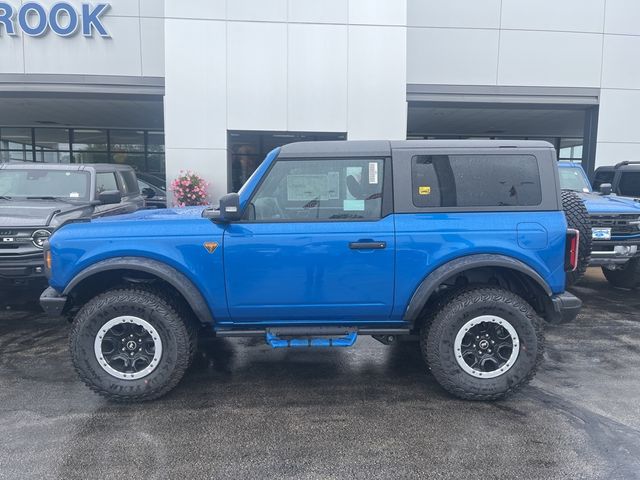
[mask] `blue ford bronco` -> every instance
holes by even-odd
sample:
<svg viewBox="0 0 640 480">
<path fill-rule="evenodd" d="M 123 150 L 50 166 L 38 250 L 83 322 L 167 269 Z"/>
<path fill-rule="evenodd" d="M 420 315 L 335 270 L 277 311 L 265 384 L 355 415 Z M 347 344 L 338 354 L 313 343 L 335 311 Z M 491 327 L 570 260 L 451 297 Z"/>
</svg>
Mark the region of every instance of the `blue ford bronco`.
<svg viewBox="0 0 640 480">
<path fill-rule="evenodd" d="M 566 207 L 568 222 L 577 221 L 573 226 L 582 232 L 581 241 L 592 241 L 592 246 L 580 246 L 585 255 L 580 258 L 578 269 L 569 275 L 573 279 L 588 265 L 601 267 L 604 275 L 611 284 L 617 287 L 632 288 L 640 285 L 640 199 L 617 195 L 611 191 L 611 184 L 601 183 L 599 193 L 593 190 L 586 174 L 580 165 L 576 163 L 563 161 L 559 163 L 561 189 L 565 191 L 573 191 L 585 205 L 587 216 L 581 216 L 578 206 L 573 209 Z"/>
<path fill-rule="evenodd" d="M 464 399 L 495 400 L 514 391 L 532 379 L 543 352 L 543 321 L 560 323 L 574 319 L 582 302 L 565 290 L 565 272 L 577 268 L 579 232 L 568 228 L 562 206 L 554 147 L 543 141 L 358 141 L 293 143 L 273 150 L 239 192 L 223 195 L 217 208 L 189 208 L 148 211 L 66 225 L 54 233 L 45 246 L 45 263 L 50 286 L 41 296 L 41 304 L 48 313 L 73 318 L 70 340 L 71 357 L 81 379 L 96 392 L 121 402 L 156 399 L 177 385 L 194 356 L 198 334 L 204 327 L 218 336 L 261 336 L 274 348 L 319 348 L 352 346 L 359 335 L 369 335 L 388 345 L 407 335 L 418 335 L 425 360 L 437 381 L 452 394 Z"/>
</svg>

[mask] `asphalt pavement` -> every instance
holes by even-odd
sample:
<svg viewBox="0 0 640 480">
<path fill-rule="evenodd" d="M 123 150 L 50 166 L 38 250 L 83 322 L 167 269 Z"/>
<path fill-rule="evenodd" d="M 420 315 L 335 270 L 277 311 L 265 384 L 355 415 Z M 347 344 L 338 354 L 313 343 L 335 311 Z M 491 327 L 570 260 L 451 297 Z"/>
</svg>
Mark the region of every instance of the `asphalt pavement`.
<svg viewBox="0 0 640 480">
<path fill-rule="evenodd" d="M 595 269 L 574 291 L 586 303 L 582 313 L 573 324 L 547 327 L 545 360 L 534 382 L 507 400 L 490 403 L 458 401 L 443 391 L 428 373 L 415 344 L 405 343 L 389 347 L 363 336 L 352 349 L 272 350 L 260 339 L 209 339 L 202 342 L 197 360 L 179 386 L 167 396 L 149 404 L 117 405 L 100 398 L 80 383 L 70 363 L 67 345 L 68 324 L 63 320 L 46 320 L 36 304 L 37 293 L 3 290 L 0 310 L 0 478 L 146 478 L 257 478 L 326 479 L 334 478 L 509 479 L 640 479 L 640 293 L 613 289 Z"/>
</svg>

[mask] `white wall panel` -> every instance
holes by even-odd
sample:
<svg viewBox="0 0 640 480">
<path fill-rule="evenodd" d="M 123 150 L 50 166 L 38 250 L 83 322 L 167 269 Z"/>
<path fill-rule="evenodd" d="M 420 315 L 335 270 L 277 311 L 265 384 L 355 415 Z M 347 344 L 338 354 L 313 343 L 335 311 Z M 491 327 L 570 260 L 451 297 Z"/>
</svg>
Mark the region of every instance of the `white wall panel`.
<svg viewBox="0 0 640 480">
<path fill-rule="evenodd" d="M 191 170 L 204 178 L 210 185 L 208 189 L 208 195 L 211 202 L 217 204 L 217 200 L 228 191 L 226 182 L 227 174 L 227 153 L 226 149 L 194 149 L 166 148 L 166 176 L 168 183 L 178 176 L 181 170 L 184 171 Z"/>
<path fill-rule="evenodd" d="M 501 0 L 409 0 L 407 4 L 407 26 L 459 27 L 490 28 L 499 28 L 500 20 L 500 8 Z"/>
<path fill-rule="evenodd" d="M 140 6 L 140 16 L 145 17 L 155 17 L 164 18 L 165 12 L 165 0 L 143 0 L 139 0 Z M 175 2 L 175 0 L 166 0 L 167 2 L 171 3 Z"/>
<path fill-rule="evenodd" d="M 550 30 L 584 32 L 594 32 L 601 33 L 603 29 L 605 0 L 514 0 L 502 0 L 502 28 L 509 29 L 538 30 Z"/>
<path fill-rule="evenodd" d="M 233 22 L 228 24 L 228 129 L 286 130 L 287 126 L 287 24 L 244 22 Z"/>
<path fill-rule="evenodd" d="M 498 50 L 498 39 L 499 35 L 498 30 L 426 28 L 408 28 L 407 43 L 407 58 L 408 66 L 407 79 L 408 83 L 457 84 L 477 85 L 488 84 L 494 85 L 496 81 Z"/>
<path fill-rule="evenodd" d="M 349 24 L 355 24 L 378 25 L 406 25 L 407 17 L 407 13 L 406 0 L 349 0 Z"/>
<path fill-rule="evenodd" d="M 637 0 L 607 0 L 606 4 L 605 33 L 640 35 L 640 2 Z"/>
<path fill-rule="evenodd" d="M 142 73 L 143 76 L 153 76 L 164 77 L 164 59 L 165 55 L 164 36 L 164 19 L 160 18 L 145 18 L 140 18 Z"/>
<path fill-rule="evenodd" d="M 6 35 L 3 27 L 0 27 L 0 73 L 24 73 L 23 50 L 22 37 L 10 37 Z"/>
<path fill-rule="evenodd" d="M 598 143 L 596 149 L 596 168 L 600 166 L 613 165 L 619 162 L 627 160 L 635 160 L 640 159 L 640 143 Z"/>
<path fill-rule="evenodd" d="M 407 104 L 406 104 L 406 29 L 399 27 L 383 27 L 349 26 L 349 34 L 348 139 L 406 139 Z"/>
<path fill-rule="evenodd" d="M 268 21 L 287 21 L 287 0 L 227 0 L 227 18 L 231 20 L 245 20 Z"/>
<path fill-rule="evenodd" d="M 621 88 L 640 89 L 640 61 L 637 60 L 640 50 L 640 36 L 633 36 L 605 35 L 604 43 L 602 85 L 603 88 Z"/>
<path fill-rule="evenodd" d="M 348 20 L 348 0 L 289 0 L 289 13 L 288 18 L 290 22 L 328 23 L 339 23 L 346 24 Z"/>
<path fill-rule="evenodd" d="M 180 18 L 203 19 L 220 19 L 224 20 L 226 16 L 226 0 L 166 0 L 165 5 L 165 14 L 167 18 Z"/>
<path fill-rule="evenodd" d="M 137 76 L 141 75 L 140 29 L 139 19 L 135 17 L 110 17 L 104 23 L 112 38 L 103 38 L 97 35 L 87 38 L 80 35 L 65 38 L 50 34 L 45 37 L 32 37 L 24 36 L 26 73 L 77 74 L 100 75 L 126 75 Z"/>
<path fill-rule="evenodd" d="M 166 19 L 166 43 L 165 116 L 165 140 L 167 148 L 226 148 L 226 79 L 224 66 L 226 62 L 226 33 L 224 23 L 205 21 Z M 194 45 L 207 45 L 206 52 L 191 47 Z"/>
<path fill-rule="evenodd" d="M 640 90 L 636 91 L 632 90 L 615 90 L 603 89 L 601 93 L 598 126 L 598 142 L 636 142 L 640 143 L 640 130 L 637 119 L 640 108 Z"/>
<path fill-rule="evenodd" d="M 288 131 L 346 131 L 347 107 L 347 26 L 327 25 L 293 25 L 289 25 L 288 50 Z"/>
<path fill-rule="evenodd" d="M 510 31 L 506 30 L 501 32 L 499 59 L 498 83 L 506 85 L 523 85 L 577 87 L 598 87 L 600 83 L 602 44 L 602 36 L 595 34 L 561 33 L 553 32 Z"/>
</svg>

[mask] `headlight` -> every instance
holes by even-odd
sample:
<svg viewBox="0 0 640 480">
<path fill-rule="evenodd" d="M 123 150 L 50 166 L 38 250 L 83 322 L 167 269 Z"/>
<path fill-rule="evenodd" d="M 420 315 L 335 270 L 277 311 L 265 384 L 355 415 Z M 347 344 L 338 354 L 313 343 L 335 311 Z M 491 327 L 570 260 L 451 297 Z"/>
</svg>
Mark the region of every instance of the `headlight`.
<svg viewBox="0 0 640 480">
<path fill-rule="evenodd" d="M 32 243 L 38 248 L 42 249 L 45 241 L 50 237 L 51 233 L 47 230 L 42 229 L 35 231 L 32 235 Z"/>
</svg>

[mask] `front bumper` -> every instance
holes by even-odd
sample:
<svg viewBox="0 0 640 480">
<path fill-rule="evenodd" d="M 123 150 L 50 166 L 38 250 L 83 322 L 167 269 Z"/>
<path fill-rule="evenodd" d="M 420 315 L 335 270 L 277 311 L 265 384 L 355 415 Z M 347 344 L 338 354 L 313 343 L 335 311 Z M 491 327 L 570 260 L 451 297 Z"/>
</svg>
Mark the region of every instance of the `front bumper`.
<svg viewBox="0 0 640 480">
<path fill-rule="evenodd" d="M 30 256 L 30 258 L 18 258 L 14 257 L 10 259 L 0 257 L 0 279 L 11 281 L 23 281 L 33 279 L 43 279 L 45 275 L 44 270 L 44 261 L 41 254 L 36 256 Z"/>
<path fill-rule="evenodd" d="M 547 311 L 546 319 L 551 323 L 567 323 L 574 320 L 580 311 L 582 305 L 582 301 L 574 295 L 568 292 L 554 295 L 551 298 L 552 311 Z"/>
<path fill-rule="evenodd" d="M 622 265 L 628 262 L 630 259 L 640 255 L 640 247 L 638 243 L 601 241 L 594 241 L 592 247 L 590 266 Z"/>
<path fill-rule="evenodd" d="M 48 287 L 40 296 L 40 304 L 42 308 L 48 316 L 53 317 L 61 316 L 67 301 L 67 297 L 61 294 L 52 287 Z"/>
</svg>

